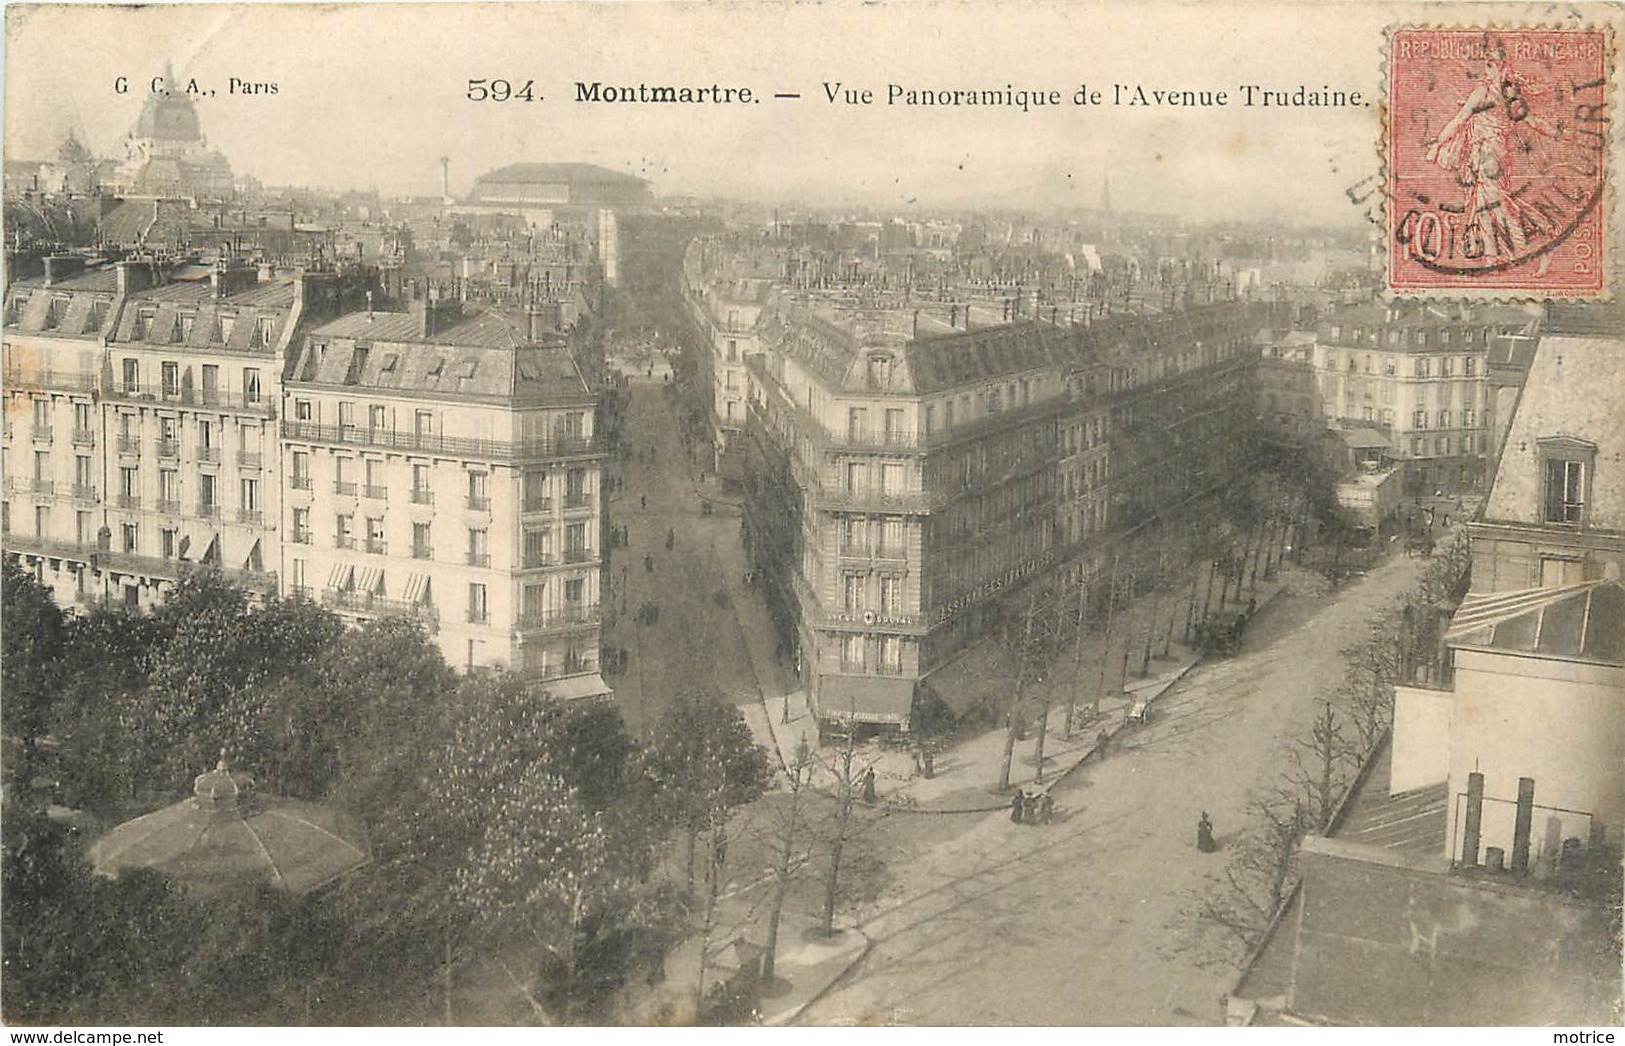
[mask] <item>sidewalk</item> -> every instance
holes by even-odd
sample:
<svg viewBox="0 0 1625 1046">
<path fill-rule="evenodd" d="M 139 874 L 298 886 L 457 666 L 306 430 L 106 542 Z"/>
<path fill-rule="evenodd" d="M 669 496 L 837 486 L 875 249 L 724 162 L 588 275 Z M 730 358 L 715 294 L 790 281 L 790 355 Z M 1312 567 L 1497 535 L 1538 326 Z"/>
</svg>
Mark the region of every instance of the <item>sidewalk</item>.
<svg viewBox="0 0 1625 1046">
<path fill-rule="evenodd" d="M 1149 676 L 1137 675 L 1141 654 L 1133 655 L 1123 690 L 1102 696 L 1094 716 L 1087 700 L 1077 700 L 1071 737 L 1065 734 L 1067 689 L 1075 685 L 1077 677 L 1060 672 L 1028 693 L 1029 706 L 1035 706 L 1048 689 L 1049 705 L 1042 780 L 1035 759 L 1036 720 L 1016 743 L 1010 767 L 1010 787 L 1046 789 L 1078 768 L 1094 754 L 1104 733 L 1108 744 L 1122 732 L 1138 726 L 1127 718 L 1137 703 L 1145 702 L 1148 715 L 1156 715 L 1156 701 L 1203 659 L 1198 651 L 1177 641 L 1170 644 L 1167 657 L 1152 657 Z M 935 814 L 1000 810 L 1009 806 L 1008 793 L 998 790 L 1007 732 L 1002 726 L 960 741 L 934 755 L 932 778 L 925 777 L 912 748 L 869 740 L 856 745 L 854 777 L 872 767 L 878 800 L 889 812 Z M 822 757 L 815 761 L 813 787 L 829 793 L 838 789 L 835 745 L 819 750 L 817 726 L 802 690 L 788 693 L 789 723 L 783 721 L 783 697 L 769 695 L 764 688 L 764 703 L 740 705 L 755 738 L 789 766 L 802 740 Z M 1261 614 L 1285 586 L 1280 577 L 1258 580 L 1256 597 Z M 1085 658 L 1085 680 L 1095 670 Z M 972 650 L 969 656 L 987 655 L 987 650 Z M 752 644 L 753 662 L 757 656 L 756 644 Z"/>
<path fill-rule="evenodd" d="M 834 937 L 826 939 L 818 932 L 820 919 L 785 908 L 781 916 L 773 983 L 760 991 L 757 1002 L 760 1023 L 767 1026 L 788 1025 L 868 953 L 871 941 L 856 928 L 838 928 Z M 719 901 L 706 962 L 704 990 L 706 994 L 740 975 L 741 963 L 759 963 L 764 922 L 752 906 L 736 899 Z M 696 1024 L 695 999 L 699 979 L 701 939 L 696 935 L 687 939 L 666 957 L 664 981 L 637 1001 L 634 1019 L 645 1024 L 685 1026 Z"/>
</svg>

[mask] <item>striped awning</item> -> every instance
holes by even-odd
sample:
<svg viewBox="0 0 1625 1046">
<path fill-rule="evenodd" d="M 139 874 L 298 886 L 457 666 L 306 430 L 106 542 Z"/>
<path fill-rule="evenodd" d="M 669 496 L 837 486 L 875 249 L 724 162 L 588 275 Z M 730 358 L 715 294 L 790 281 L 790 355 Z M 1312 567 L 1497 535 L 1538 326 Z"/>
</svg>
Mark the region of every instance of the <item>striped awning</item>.
<svg viewBox="0 0 1625 1046">
<path fill-rule="evenodd" d="M 334 590 L 344 591 L 349 589 L 354 570 L 353 564 L 345 563 L 335 565 L 329 579 L 327 587 Z"/>
<path fill-rule="evenodd" d="M 428 602 L 429 582 L 428 576 L 423 574 L 410 574 L 408 579 L 403 597 L 407 603 L 420 604 Z"/>
<path fill-rule="evenodd" d="M 357 570 L 356 585 L 356 591 L 370 595 L 383 595 L 383 572 L 381 568 L 365 566 Z"/>
<path fill-rule="evenodd" d="M 1625 655 L 1625 586 L 1610 579 L 1598 579 L 1569 585 L 1467 596 L 1445 634 L 1450 644 L 1597 659 L 1618 664 Z"/>
</svg>

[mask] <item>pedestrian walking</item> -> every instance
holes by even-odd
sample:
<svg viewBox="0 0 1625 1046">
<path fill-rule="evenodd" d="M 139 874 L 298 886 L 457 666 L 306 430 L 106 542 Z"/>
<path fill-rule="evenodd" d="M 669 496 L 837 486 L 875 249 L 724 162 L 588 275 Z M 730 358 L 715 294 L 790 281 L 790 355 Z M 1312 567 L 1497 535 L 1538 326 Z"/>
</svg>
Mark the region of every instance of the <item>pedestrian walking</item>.
<svg viewBox="0 0 1625 1046">
<path fill-rule="evenodd" d="M 1040 823 L 1046 824 L 1051 823 L 1053 815 L 1053 799 L 1047 791 L 1038 796 L 1038 819 Z"/>
<path fill-rule="evenodd" d="M 1011 819 L 1012 823 L 1018 824 L 1022 823 L 1022 818 L 1024 806 L 1024 794 L 1018 791 L 1012 798 L 1011 805 Z"/>
<path fill-rule="evenodd" d="M 873 806 L 877 802 L 876 789 L 876 777 L 873 767 L 869 767 L 865 771 L 862 778 L 863 799 L 866 804 Z"/>
<path fill-rule="evenodd" d="M 640 495 L 640 509 L 645 510 L 647 509 L 647 500 L 646 495 Z"/>
<path fill-rule="evenodd" d="M 644 564 L 647 572 L 652 573 L 654 570 L 654 557 L 650 554 L 646 554 Z"/>
<path fill-rule="evenodd" d="M 674 547 L 674 529 L 669 528 L 666 538 L 666 550 L 671 551 Z"/>
<path fill-rule="evenodd" d="M 1214 852 L 1217 848 L 1213 835 L 1213 827 L 1208 812 L 1203 810 L 1197 828 L 1197 845 L 1200 852 L 1209 853 Z"/>
</svg>

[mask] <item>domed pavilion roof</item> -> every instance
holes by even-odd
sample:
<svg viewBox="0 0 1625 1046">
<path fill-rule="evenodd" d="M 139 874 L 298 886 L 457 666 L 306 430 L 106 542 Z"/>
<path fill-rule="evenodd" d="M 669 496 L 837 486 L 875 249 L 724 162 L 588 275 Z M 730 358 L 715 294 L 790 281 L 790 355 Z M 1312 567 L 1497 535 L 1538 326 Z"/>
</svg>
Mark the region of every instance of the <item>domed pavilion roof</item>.
<svg viewBox="0 0 1625 1046">
<path fill-rule="evenodd" d="M 299 897 L 365 864 L 368 855 L 356 840 L 361 834 L 324 806 L 254 792 L 252 778 L 229 770 L 223 758 L 214 770 L 198 775 L 190 798 L 119 825 L 93 844 L 89 855 L 96 873 L 115 878 L 125 868 L 148 867 L 182 881 L 204 894 L 238 884 L 259 882 Z"/>
</svg>

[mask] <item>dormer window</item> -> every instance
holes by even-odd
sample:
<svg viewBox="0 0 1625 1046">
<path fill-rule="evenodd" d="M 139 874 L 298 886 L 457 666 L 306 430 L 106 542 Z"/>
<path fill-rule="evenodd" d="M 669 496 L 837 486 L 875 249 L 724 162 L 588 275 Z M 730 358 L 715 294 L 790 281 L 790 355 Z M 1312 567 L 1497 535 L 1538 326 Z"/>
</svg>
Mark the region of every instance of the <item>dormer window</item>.
<svg viewBox="0 0 1625 1046">
<path fill-rule="evenodd" d="M 881 354 L 873 354 L 868 357 L 868 384 L 871 389 L 885 389 L 890 387 L 891 379 L 891 357 Z"/>
<path fill-rule="evenodd" d="M 1596 449 L 1595 445 L 1572 437 L 1561 436 L 1538 440 L 1543 480 L 1543 522 L 1576 525 L 1586 523 L 1586 509 L 1589 499 Z"/>
</svg>

